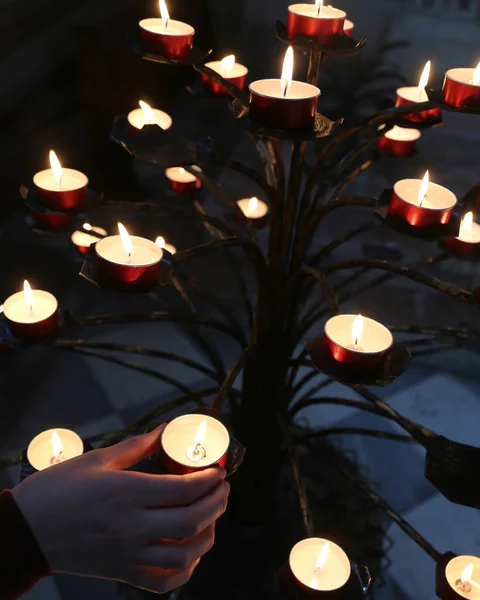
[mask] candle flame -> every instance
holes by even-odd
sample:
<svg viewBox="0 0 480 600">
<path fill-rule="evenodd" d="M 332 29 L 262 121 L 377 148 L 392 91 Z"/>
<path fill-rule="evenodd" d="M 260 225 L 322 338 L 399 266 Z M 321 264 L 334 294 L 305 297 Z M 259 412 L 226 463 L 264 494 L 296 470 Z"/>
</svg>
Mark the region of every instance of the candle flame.
<svg viewBox="0 0 480 600">
<path fill-rule="evenodd" d="M 26 279 L 24 282 L 24 298 L 25 304 L 31 313 L 33 313 L 34 301 L 32 290 L 30 285 L 28 281 Z"/>
<path fill-rule="evenodd" d="M 473 223 L 473 213 L 474 212 L 470 211 L 464 217 L 461 222 L 460 228 L 460 232 L 459 237 L 461 237 L 463 233 L 464 234 L 471 231 Z"/>
<path fill-rule="evenodd" d="M 139 104 L 142 110 L 146 125 L 147 124 L 155 124 L 155 115 L 153 110 L 148 104 L 141 100 L 140 99 Z"/>
<path fill-rule="evenodd" d="M 428 84 L 430 75 L 431 67 L 431 62 L 432 61 L 428 60 L 425 66 L 418 84 L 418 91 L 419 101 L 422 101 L 425 95 L 425 88 Z"/>
<path fill-rule="evenodd" d="M 186 173 L 186 170 L 182 167 L 179 168 L 179 173 L 183 175 L 184 174 Z"/>
<path fill-rule="evenodd" d="M 362 316 L 359 314 L 355 319 L 353 323 L 352 330 L 352 338 L 354 347 L 359 345 L 363 336 L 364 328 L 364 322 Z"/>
<path fill-rule="evenodd" d="M 236 59 L 234 54 L 226 56 L 224 59 L 221 60 L 221 73 L 223 77 L 227 77 L 231 72 L 235 64 Z"/>
<path fill-rule="evenodd" d="M 257 210 L 258 206 L 258 200 L 256 197 L 252 197 L 249 202 L 247 209 L 247 216 L 251 215 Z"/>
<path fill-rule="evenodd" d="M 52 444 L 54 457 L 58 457 L 63 450 L 63 445 L 60 438 L 55 430 L 52 433 Z"/>
<path fill-rule="evenodd" d="M 328 559 L 330 550 L 330 543 L 326 542 L 323 546 L 320 552 L 316 562 L 316 571 L 323 569 Z"/>
<path fill-rule="evenodd" d="M 317 9 L 317 17 L 320 16 L 323 6 L 323 0 L 315 0 L 315 4 Z"/>
<path fill-rule="evenodd" d="M 86 231 L 90 231 L 92 230 L 92 226 L 88 223 L 84 223 L 83 225 L 83 229 L 88 230 Z"/>
<path fill-rule="evenodd" d="M 203 446 L 205 441 L 207 425 L 207 421 L 206 419 L 201 422 L 201 423 L 196 433 L 194 442 L 193 447 Z"/>
<path fill-rule="evenodd" d="M 289 90 L 292 84 L 293 77 L 294 57 L 294 53 L 293 49 L 290 45 L 286 52 L 284 60 L 282 73 L 281 80 L 281 88 L 283 96 L 286 97 Z"/>
<path fill-rule="evenodd" d="M 62 181 L 63 175 L 63 170 L 60 162 L 56 154 L 53 150 L 50 150 L 49 157 L 51 168 L 53 172 L 54 176 L 59 188 L 61 188 Z"/>
<path fill-rule="evenodd" d="M 133 245 L 130 237 L 126 229 L 121 222 L 117 223 L 123 247 L 128 258 L 130 259 L 133 251 Z"/>
<path fill-rule="evenodd" d="M 470 583 L 472 577 L 473 571 L 474 566 L 473 563 L 469 563 L 462 572 L 461 579 L 462 584 L 466 584 Z"/>
<path fill-rule="evenodd" d="M 165 23 L 165 28 L 167 28 L 169 23 L 170 19 L 169 13 L 166 5 L 165 0 L 159 0 L 159 8 L 161 16 L 162 21 Z"/>
<path fill-rule="evenodd" d="M 429 183 L 429 171 L 427 170 L 420 186 L 419 192 L 418 195 L 418 203 L 420 207 L 422 206 L 425 199 L 428 193 Z"/>
<path fill-rule="evenodd" d="M 165 240 L 162 236 L 158 236 L 156 239 L 155 244 L 162 249 L 166 248 L 165 247 Z"/>
<path fill-rule="evenodd" d="M 473 85 L 480 85 L 480 61 L 477 66 L 473 75 L 472 81 Z"/>
</svg>

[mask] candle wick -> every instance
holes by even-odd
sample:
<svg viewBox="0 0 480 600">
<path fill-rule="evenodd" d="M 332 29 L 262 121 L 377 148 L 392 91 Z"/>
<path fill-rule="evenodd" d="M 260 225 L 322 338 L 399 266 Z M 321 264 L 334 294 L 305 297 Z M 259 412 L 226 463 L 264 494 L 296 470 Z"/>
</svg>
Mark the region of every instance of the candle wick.
<svg viewBox="0 0 480 600">
<path fill-rule="evenodd" d="M 286 83 L 284 87 L 284 91 L 283 96 L 286 97 L 287 95 L 288 87 L 288 83 Z"/>
<path fill-rule="evenodd" d="M 321 13 L 322 5 L 321 3 L 318 7 L 317 13 L 317 17 L 319 17 Z"/>
<path fill-rule="evenodd" d="M 30 315 L 33 316 L 34 314 L 33 307 L 33 303 L 29 305 Z"/>
<path fill-rule="evenodd" d="M 168 17 L 165 22 L 165 30 L 167 30 L 170 20 Z"/>
<path fill-rule="evenodd" d="M 58 182 L 58 186 L 60 192 L 62 190 L 63 176 L 63 175 L 59 177 Z"/>
</svg>

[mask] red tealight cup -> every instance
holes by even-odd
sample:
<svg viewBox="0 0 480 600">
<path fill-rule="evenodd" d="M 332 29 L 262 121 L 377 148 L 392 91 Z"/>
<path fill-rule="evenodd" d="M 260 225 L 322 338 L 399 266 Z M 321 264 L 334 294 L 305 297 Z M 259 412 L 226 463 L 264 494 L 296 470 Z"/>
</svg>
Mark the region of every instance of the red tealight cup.
<svg viewBox="0 0 480 600">
<path fill-rule="evenodd" d="M 75 230 L 71 236 L 71 240 L 80 254 L 85 257 L 91 245 L 98 242 L 100 238 L 94 235 L 90 235 L 88 231 L 92 231 L 100 236 L 107 236 L 107 231 L 100 227 L 91 227 L 86 231 L 80 230 Z"/>
<path fill-rule="evenodd" d="M 403 87 L 397 89 L 397 92 L 395 106 L 397 107 L 411 105 L 429 101 L 426 92 L 419 93 L 418 87 Z M 401 119 L 414 123 L 422 123 L 435 122 L 439 120 L 441 116 L 441 109 L 438 107 L 416 113 L 402 115 Z"/>
<path fill-rule="evenodd" d="M 10 330 L 15 337 L 19 339 L 31 340 L 44 338 L 54 333 L 58 327 L 59 323 L 58 312 L 58 303 L 55 297 L 48 292 L 41 290 L 31 290 L 32 300 L 26 300 L 25 292 L 19 292 L 6 299 L 4 303 L 4 314 L 9 326 Z"/>
<path fill-rule="evenodd" d="M 413 154 L 415 150 L 417 142 L 421 135 L 420 131 L 413 129 L 394 126 L 394 127 L 378 139 L 377 146 L 379 153 L 385 156 L 398 157 L 407 157 Z"/>
<path fill-rule="evenodd" d="M 33 180 L 37 195 L 42 204 L 51 209 L 63 211 L 77 209 L 83 207 L 87 199 L 88 178 L 81 172 L 71 169 L 65 168 L 59 184 L 54 174 L 52 169 L 46 169 L 35 174 Z"/>
<path fill-rule="evenodd" d="M 211 69 L 220 75 L 225 79 L 239 88 L 243 90 L 246 85 L 248 70 L 245 66 L 235 62 L 230 70 L 227 72 L 223 69 L 222 64 L 223 61 L 212 61 L 205 64 L 204 66 Z M 219 83 L 202 74 L 202 82 L 206 90 L 215 95 L 220 96 L 228 95 L 228 91 Z"/>
<path fill-rule="evenodd" d="M 148 18 L 139 22 L 141 39 L 143 51 L 154 53 L 158 53 L 172 60 L 182 61 L 187 59 L 190 55 L 193 45 L 193 41 L 195 33 L 195 29 L 189 25 L 179 21 L 169 20 L 166 28 L 163 19 L 155 18 Z"/>
<path fill-rule="evenodd" d="M 344 30 L 346 14 L 345 12 L 330 6 L 323 6 L 319 13 L 316 6 L 312 4 L 295 4 L 289 6 L 288 11 L 287 35 L 290 40 L 294 40 L 298 36 L 303 36 L 315 38 L 323 44 L 329 44 L 340 36 L 344 35 Z"/>
<path fill-rule="evenodd" d="M 480 224 L 473 221 L 473 213 L 470 212 L 462 219 L 459 231 L 459 235 L 457 237 L 447 238 L 444 241 L 445 246 L 455 255 L 462 257 L 465 256 L 470 256 L 477 253 L 480 249 Z"/>
<path fill-rule="evenodd" d="M 33 219 L 38 226 L 43 229 L 55 230 L 62 229 L 68 226 L 72 222 L 72 218 L 71 214 L 66 213 L 54 212 L 37 212 L 31 209 L 30 213 Z"/>
<path fill-rule="evenodd" d="M 460 108 L 464 106 L 469 107 L 475 107 L 480 108 L 480 84 L 473 84 L 475 69 L 463 68 L 456 68 L 447 71 L 444 82 L 442 95 L 444 103 L 455 108 Z"/>
<path fill-rule="evenodd" d="M 173 191 L 179 194 L 184 194 L 193 192 L 202 188 L 202 183 L 200 179 L 184 169 L 183 167 L 172 167 L 165 170 L 165 174 L 168 180 L 170 186 Z M 191 169 L 201 172 L 200 168 L 196 166 L 192 166 Z"/>
<path fill-rule="evenodd" d="M 237 201 L 238 206 L 246 218 L 247 218 L 254 228 L 259 229 L 263 228 L 268 223 L 268 215 L 269 209 L 267 204 L 255 197 L 251 198 L 245 198 Z"/>
<path fill-rule="evenodd" d="M 179 417 L 170 422 L 162 433 L 161 445 L 164 464 L 171 474 L 183 475 L 216 466 L 225 467 L 227 463 L 228 451 L 230 443 L 230 437 L 228 431 L 221 422 L 211 417 L 200 414 L 192 414 Z"/>
</svg>

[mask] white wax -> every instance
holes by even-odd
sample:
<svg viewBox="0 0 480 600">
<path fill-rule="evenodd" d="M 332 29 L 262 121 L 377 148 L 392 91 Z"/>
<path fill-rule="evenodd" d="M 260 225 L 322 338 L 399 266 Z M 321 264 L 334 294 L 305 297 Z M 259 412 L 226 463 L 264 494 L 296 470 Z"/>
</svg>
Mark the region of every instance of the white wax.
<svg viewBox="0 0 480 600">
<path fill-rule="evenodd" d="M 427 93 L 422 89 L 419 93 L 418 87 L 402 87 L 397 89 L 397 95 L 401 98 L 405 100 L 410 102 L 415 103 L 425 102 L 429 100 Z"/>
<path fill-rule="evenodd" d="M 47 191 L 72 191 L 83 188 L 88 185 L 88 178 L 82 172 L 71 169 L 64 168 L 60 187 L 52 169 L 46 169 L 35 174 L 33 181 L 36 186 Z"/>
<path fill-rule="evenodd" d="M 84 247 L 90 247 L 90 245 L 99 241 L 100 239 L 81 230 L 73 231 L 71 238 L 72 243 L 77 246 Z M 103 228 L 94 226 L 92 227 L 92 231 L 105 236 L 107 235 L 107 231 Z"/>
<path fill-rule="evenodd" d="M 258 199 L 258 204 L 256 209 L 250 212 L 248 210 L 249 205 L 252 198 L 246 198 L 238 201 L 237 200 L 237 204 L 245 216 L 251 219 L 256 219 L 264 217 L 268 212 L 268 205 L 264 202 Z"/>
<path fill-rule="evenodd" d="M 343 586 L 349 579 L 351 572 L 351 567 L 350 562 L 346 554 L 341 547 L 334 543 L 324 539 L 318 538 L 310 538 L 302 541 L 295 545 L 290 554 L 289 561 L 290 567 L 295 577 L 303 584 L 312 589 L 327 591 L 335 590 Z M 329 552 L 328 557 L 323 568 L 316 575 L 316 566 L 318 558 L 323 548 L 326 543 L 329 543 Z"/>
<path fill-rule="evenodd" d="M 252 92 L 262 96 L 287 100 L 313 99 L 320 96 L 321 92 L 319 88 L 304 82 L 293 81 L 285 97 L 282 90 L 282 81 L 279 79 L 266 79 L 264 80 L 258 80 L 250 84 L 249 88 Z"/>
<path fill-rule="evenodd" d="M 146 121 L 143 109 L 139 108 L 132 111 L 128 114 L 128 120 L 131 126 L 137 129 L 141 129 L 147 124 L 152 124 Z M 154 124 L 158 125 L 161 129 L 166 130 L 170 128 L 172 124 L 172 120 L 170 116 L 166 113 L 158 109 L 152 109 L 154 114 L 155 120 Z"/>
<path fill-rule="evenodd" d="M 346 17 L 346 12 L 335 8 L 331 6 L 323 6 L 321 10 L 320 15 L 318 15 L 318 9 L 315 4 L 308 4 L 303 3 L 299 4 L 295 4 L 288 7 L 289 12 L 302 16 L 321 19 L 340 19 Z"/>
<path fill-rule="evenodd" d="M 449 584 L 459 595 L 468 600 L 480 600 L 480 558 L 473 556 L 464 555 L 453 558 L 447 565 L 445 571 L 446 578 Z M 456 584 L 457 581 L 461 579 L 463 571 L 472 562 L 474 566 L 472 576 L 470 581 L 471 589 L 469 592 L 463 592 Z"/>
<path fill-rule="evenodd" d="M 421 136 L 421 132 L 417 129 L 403 128 L 395 126 L 385 133 L 385 137 L 392 140 L 397 141 L 403 141 L 407 142 L 414 141 L 418 140 Z"/>
<path fill-rule="evenodd" d="M 55 429 L 43 432 L 34 438 L 28 446 L 27 455 L 28 460 L 33 467 L 39 471 L 41 471 L 51 466 L 51 460 L 54 456 L 54 451 L 52 443 L 52 433 L 55 431 L 59 437 L 62 444 L 62 453 L 66 460 L 74 458 L 83 454 L 83 444 L 82 440 L 75 432 L 65 429 Z"/>
<path fill-rule="evenodd" d="M 466 84 L 474 86 L 473 82 L 473 77 L 475 72 L 475 68 L 454 68 L 447 71 L 446 76 L 450 79 L 457 82 Z M 476 87 L 480 88 L 480 83 L 475 85 Z"/>
<path fill-rule="evenodd" d="M 168 424 L 162 435 L 162 446 L 167 455 L 178 463 L 191 467 L 202 468 L 215 464 L 221 458 L 222 458 L 228 449 L 230 441 L 229 434 L 226 428 L 217 420 L 211 417 L 199 414 L 181 416 Z M 187 458 L 186 451 L 193 446 L 198 429 L 201 424 L 206 419 L 207 424 L 204 443 L 202 445 L 206 452 L 206 456 L 199 461 L 195 462 Z"/>
<path fill-rule="evenodd" d="M 140 27 L 152 33 L 173 36 L 178 36 L 195 35 L 195 29 L 191 26 L 180 21 L 172 20 L 167 21 L 169 26 L 165 27 L 165 22 L 160 18 L 148 18 L 139 22 Z"/>
<path fill-rule="evenodd" d="M 350 30 L 354 28 L 354 23 L 350 20 L 346 19 L 345 22 L 344 27 L 344 31 L 346 31 Z"/>
<path fill-rule="evenodd" d="M 393 343 L 393 337 L 390 331 L 380 323 L 372 319 L 362 316 L 363 324 L 363 334 L 357 343 L 363 350 L 362 354 L 372 354 L 386 351 Z M 357 315 L 339 315 L 329 319 L 325 325 L 325 333 L 330 340 L 345 348 L 349 347 L 354 343 L 353 336 L 353 325 Z M 349 350 L 356 351 L 350 347 Z"/>
<path fill-rule="evenodd" d="M 457 198 L 451 191 L 446 188 L 434 183 L 429 183 L 427 195 L 422 204 L 422 208 L 433 210 L 443 210 L 453 208 L 457 202 Z M 406 179 L 397 182 L 394 186 L 394 190 L 397 196 L 407 203 L 418 206 L 418 197 L 423 180 L 411 179 Z"/>
<path fill-rule="evenodd" d="M 147 239 L 135 236 L 129 236 L 133 246 L 133 249 L 130 260 L 123 246 L 120 235 L 107 237 L 97 242 L 95 248 L 98 255 L 110 262 L 127 266 L 147 266 L 158 262 L 162 259 L 163 253 L 161 249 L 154 242 Z"/>
<path fill-rule="evenodd" d="M 240 63 L 235 62 L 233 68 L 229 71 L 227 75 L 223 74 L 221 65 L 221 61 L 213 61 L 205 63 L 204 67 L 205 66 L 213 70 L 222 76 L 227 79 L 239 78 L 248 74 L 248 68 Z"/>
<path fill-rule="evenodd" d="M 25 304 L 25 296 L 23 291 L 14 294 L 5 300 L 4 305 L 4 313 L 7 319 L 13 322 L 27 324 L 37 323 L 45 320 L 53 315 L 56 311 L 58 307 L 58 303 L 55 297 L 48 292 L 41 290 L 32 290 L 33 300 L 33 311 Z"/>
<path fill-rule="evenodd" d="M 199 179 L 192 174 L 181 167 L 172 167 L 165 170 L 165 174 L 168 179 L 175 182 L 182 183 L 191 183 Z M 194 165 L 190 167 L 194 170 L 201 172 L 200 168 Z"/>
<path fill-rule="evenodd" d="M 473 222 L 471 229 L 465 231 L 460 227 L 460 233 L 457 239 L 463 242 L 467 243 L 476 244 L 480 243 L 480 224 Z"/>
</svg>

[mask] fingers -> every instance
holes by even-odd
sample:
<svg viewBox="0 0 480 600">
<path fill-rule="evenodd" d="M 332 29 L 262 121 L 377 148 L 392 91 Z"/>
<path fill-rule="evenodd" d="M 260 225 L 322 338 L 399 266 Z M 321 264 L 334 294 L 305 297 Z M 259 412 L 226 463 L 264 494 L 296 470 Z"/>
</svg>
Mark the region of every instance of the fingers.
<svg viewBox="0 0 480 600">
<path fill-rule="evenodd" d="M 180 506 L 187 506 L 210 493 L 214 489 L 224 480 L 227 472 L 223 469 L 217 467 L 182 476 L 174 475 L 155 475 L 129 471 L 120 474 L 124 481 L 126 493 L 130 495 L 131 502 L 138 506 L 153 508 Z"/>
<path fill-rule="evenodd" d="M 152 567 L 139 567 L 135 577 L 129 578 L 128 583 L 142 589 L 160 594 L 164 594 L 173 590 L 187 583 L 191 577 L 198 563 L 197 563 L 186 569 L 176 571 L 159 569 Z"/>
<path fill-rule="evenodd" d="M 181 570 L 188 569 L 191 565 L 195 563 L 211 549 L 214 543 L 215 537 L 215 526 L 211 525 L 195 537 L 185 539 L 181 541 L 164 541 L 147 545 L 138 557 L 139 564 L 165 569 L 170 569 Z"/>
<path fill-rule="evenodd" d="M 150 541 L 161 539 L 182 539 L 196 536 L 211 525 L 225 512 L 230 488 L 229 484 L 224 480 L 215 490 L 205 497 L 198 500 L 189 506 L 170 508 L 166 508 L 159 510 L 152 509 L 143 512 L 145 520 L 142 525 L 142 530 L 145 531 Z"/>
</svg>

